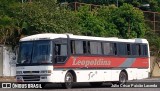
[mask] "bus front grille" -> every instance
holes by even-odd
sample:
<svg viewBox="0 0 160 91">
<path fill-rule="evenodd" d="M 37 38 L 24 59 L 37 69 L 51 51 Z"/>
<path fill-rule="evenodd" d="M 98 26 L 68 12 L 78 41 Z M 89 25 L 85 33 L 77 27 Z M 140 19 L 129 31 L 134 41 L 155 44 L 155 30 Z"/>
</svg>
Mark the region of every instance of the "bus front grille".
<svg viewBox="0 0 160 91">
<path fill-rule="evenodd" d="M 30 75 L 28 76 L 23 76 L 23 80 L 26 81 L 40 81 L 40 76 L 34 75 Z"/>
</svg>

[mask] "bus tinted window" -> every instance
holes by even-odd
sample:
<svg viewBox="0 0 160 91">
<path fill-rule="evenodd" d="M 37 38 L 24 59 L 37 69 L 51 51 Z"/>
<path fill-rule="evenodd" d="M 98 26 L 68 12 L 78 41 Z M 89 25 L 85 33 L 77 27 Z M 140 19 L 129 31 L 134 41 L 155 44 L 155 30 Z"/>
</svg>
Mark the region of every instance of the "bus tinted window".
<svg viewBox="0 0 160 91">
<path fill-rule="evenodd" d="M 114 51 L 114 55 L 117 55 L 117 44 L 115 42 L 113 45 Z"/>
<path fill-rule="evenodd" d="M 34 47 L 32 59 L 32 63 L 52 63 L 51 60 L 51 49 L 50 45 L 51 47 L 50 41 L 36 41 L 34 44 L 34 45 L 33 49 Z"/>
<path fill-rule="evenodd" d="M 87 53 L 87 42 L 85 41 L 72 40 L 71 43 L 71 53 L 74 54 L 83 54 Z"/>
<path fill-rule="evenodd" d="M 114 55 L 114 47 L 113 43 L 103 43 L 104 56 L 105 55 Z"/>
<path fill-rule="evenodd" d="M 91 52 L 90 46 L 90 42 L 87 42 L 87 46 L 86 44 L 87 48 L 87 51 L 89 55 Z"/>
<path fill-rule="evenodd" d="M 131 45 L 132 55 L 140 55 L 141 54 L 140 49 L 140 45 L 138 44 L 133 44 Z"/>
<path fill-rule="evenodd" d="M 55 53 L 56 55 L 67 56 L 67 45 L 65 44 L 56 44 L 55 47 Z"/>
<path fill-rule="evenodd" d="M 90 53 L 93 54 L 102 54 L 102 51 L 101 42 L 90 42 Z"/>
<path fill-rule="evenodd" d="M 20 47 L 18 59 L 18 64 L 28 63 L 32 62 L 31 61 L 32 54 L 33 42 L 22 42 L 21 44 L 20 42 Z"/>
<path fill-rule="evenodd" d="M 147 56 L 148 54 L 148 53 L 147 50 L 148 52 L 147 46 L 148 45 L 141 45 L 141 56 Z"/>
<path fill-rule="evenodd" d="M 78 54 L 83 54 L 83 41 L 75 41 L 75 53 Z"/>
<path fill-rule="evenodd" d="M 71 48 L 70 46 L 71 50 L 71 53 L 74 54 L 75 54 L 75 41 L 71 40 L 70 44 Z"/>
<path fill-rule="evenodd" d="M 119 55 L 127 55 L 126 44 L 124 43 L 117 43 L 118 56 Z"/>
<path fill-rule="evenodd" d="M 83 41 L 83 53 L 86 54 L 87 52 L 87 42 L 85 41 Z"/>
<path fill-rule="evenodd" d="M 131 51 L 130 44 L 127 44 L 127 55 L 131 55 Z"/>
<path fill-rule="evenodd" d="M 67 57 L 67 42 L 66 41 L 68 40 L 63 40 L 62 42 L 62 39 L 60 40 L 55 41 L 55 46 L 54 51 L 55 49 L 54 53 L 55 51 L 55 59 L 56 63 L 64 63 Z"/>
</svg>

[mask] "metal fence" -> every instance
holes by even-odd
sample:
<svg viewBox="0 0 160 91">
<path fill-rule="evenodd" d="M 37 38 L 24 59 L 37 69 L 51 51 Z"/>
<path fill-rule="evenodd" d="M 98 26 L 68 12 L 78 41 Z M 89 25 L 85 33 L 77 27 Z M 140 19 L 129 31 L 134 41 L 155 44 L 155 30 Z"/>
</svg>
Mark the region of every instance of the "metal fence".
<svg viewBox="0 0 160 91">
<path fill-rule="evenodd" d="M 158 12 L 144 11 L 142 12 L 144 12 L 145 20 L 146 23 L 151 29 L 152 30 L 155 32 L 160 32 L 160 13 Z"/>
</svg>

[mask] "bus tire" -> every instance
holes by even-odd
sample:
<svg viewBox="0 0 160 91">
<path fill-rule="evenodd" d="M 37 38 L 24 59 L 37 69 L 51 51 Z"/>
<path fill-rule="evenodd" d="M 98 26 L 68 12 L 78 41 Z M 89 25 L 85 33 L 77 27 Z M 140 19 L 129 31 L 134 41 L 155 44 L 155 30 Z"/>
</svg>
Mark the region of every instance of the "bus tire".
<svg viewBox="0 0 160 91">
<path fill-rule="evenodd" d="M 123 85 L 126 84 L 128 77 L 127 78 L 127 73 L 123 71 L 121 73 L 120 71 L 119 80 L 119 85 Z"/>
<path fill-rule="evenodd" d="M 65 76 L 65 80 L 64 78 L 65 82 L 61 84 L 63 85 L 62 86 L 67 89 L 68 89 L 72 88 L 73 84 L 73 75 L 69 72 L 67 72 Z"/>
<path fill-rule="evenodd" d="M 104 83 L 102 82 L 90 82 L 90 85 L 94 87 L 99 87 Z"/>
<path fill-rule="evenodd" d="M 41 87 L 44 88 L 45 88 L 46 84 L 47 83 L 41 83 Z"/>
</svg>

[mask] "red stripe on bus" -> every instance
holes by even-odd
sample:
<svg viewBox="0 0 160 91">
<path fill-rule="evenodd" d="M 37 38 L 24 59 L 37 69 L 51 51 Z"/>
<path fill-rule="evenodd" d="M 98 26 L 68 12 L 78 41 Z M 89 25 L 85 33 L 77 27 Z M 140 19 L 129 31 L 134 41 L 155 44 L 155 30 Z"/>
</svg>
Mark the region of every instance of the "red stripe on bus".
<svg viewBox="0 0 160 91">
<path fill-rule="evenodd" d="M 133 63 L 131 67 L 144 68 L 148 68 L 149 66 L 149 58 L 136 58 L 135 62 Z"/>
<path fill-rule="evenodd" d="M 123 58 L 117 57 L 118 58 L 114 57 L 92 57 L 80 56 L 74 57 L 76 56 L 73 56 L 71 57 L 67 60 L 65 64 L 57 64 L 53 66 L 56 68 L 113 68 L 113 67 L 117 68 L 119 67 L 125 62 L 127 58 L 121 57 Z M 136 58 L 133 64 L 131 65 L 125 66 L 128 67 L 141 67 L 139 68 L 146 67 L 144 68 L 148 67 L 149 63 L 148 65 L 148 58 Z"/>
</svg>

